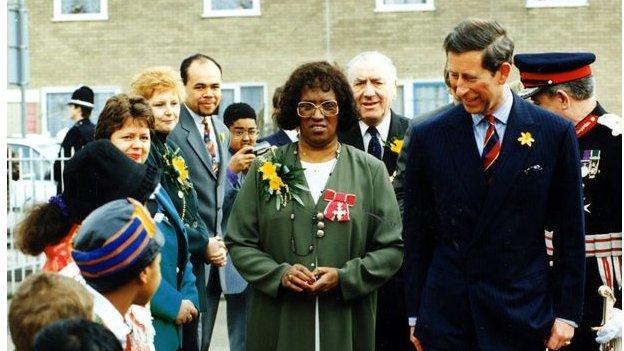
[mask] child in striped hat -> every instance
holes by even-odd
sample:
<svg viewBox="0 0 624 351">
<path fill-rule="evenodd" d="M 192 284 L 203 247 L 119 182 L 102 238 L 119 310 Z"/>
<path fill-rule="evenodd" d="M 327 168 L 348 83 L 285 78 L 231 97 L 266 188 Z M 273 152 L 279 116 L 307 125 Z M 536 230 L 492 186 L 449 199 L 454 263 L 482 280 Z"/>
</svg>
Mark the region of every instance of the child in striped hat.
<svg viewBox="0 0 624 351">
<path fill-rule="evenodd" d="M 73 241 L 72 256 L 94 297 L 94 311 L 97 321 L 108 327 L 122 344 L 124 350 L 154 350 L 153 339 L 154 334 L 150 316 L 143 309 L 129 310 L 148 303 L 160 284 L 161 279 L 160 268 L 160 251 L 165 241 L 145 207 L 135 200 L 129 198 L 110 202 L 92 212 L 83 222 Z"/>
</svg>

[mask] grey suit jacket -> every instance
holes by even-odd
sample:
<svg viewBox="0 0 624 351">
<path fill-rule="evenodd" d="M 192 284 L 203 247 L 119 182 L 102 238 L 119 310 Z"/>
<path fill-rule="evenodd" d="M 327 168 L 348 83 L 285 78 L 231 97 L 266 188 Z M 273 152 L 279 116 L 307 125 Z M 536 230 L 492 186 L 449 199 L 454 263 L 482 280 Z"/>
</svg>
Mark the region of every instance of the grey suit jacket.
<svg viewBox="0 0 624 351">
<path fill-rule="evenodd" d="M 230 137 L 227 127 L 216 117 L 211 117 L 217 139 L 217 143 L 220 162 L 220 171 L 216 175 L 212 169 L 212 159 L 206 147 L 193 119 L 186 106 L 182 106 L 180 113 L 180 121 L 174 130 L 170 133 L 169 138 L 179 146 L 188 166 L 191 180 L 198 195 L 199 207 L 199 213 L 206 225 L 210 236 L 222 235 L 222 210 L 224 195 L 224 187 L 226 180 L 226 168 L 230 159 L 228 148 Z M 201 284 L 200 299 L 206 297 L 205 290 L 211 270 L 203 264 L 204 254 L 199 252 L 191 252 L 195 274 L 198 281 L 198 289 Z M 225 270 L 222 266 L 219 270 L 219 278 L 222 289 L 225 293 L 229 293 L 225 277 Z M 207 242 L 202 245 L 191 245 L 195 247 L 204 247 Z M 190 241 L 199 238 L 189 238 Z"/>
</svg>

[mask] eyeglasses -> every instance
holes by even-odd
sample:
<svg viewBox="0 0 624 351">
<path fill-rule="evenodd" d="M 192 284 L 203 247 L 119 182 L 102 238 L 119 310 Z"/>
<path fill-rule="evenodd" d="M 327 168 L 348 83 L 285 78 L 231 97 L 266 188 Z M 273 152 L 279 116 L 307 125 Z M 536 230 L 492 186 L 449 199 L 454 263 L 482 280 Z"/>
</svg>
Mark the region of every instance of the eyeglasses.
<svg viewBox="0 0 624 351">
<path fill-rule="evenodd" d="M 319 105 L 309 102 L 299 102 L 297 106 L 297 113 L 300 117 L 307 118 L 313 117 L 317 109 L 318 109 L 324 117 L 332 117 L 337 115 L 339 111 L 338 103 L 333 100 L 324 101 Z"/>
<path fill-rule="evenodd" d="M 258 131 L 254 129 L 248 130 L 242 130 L 238 129 L 240 130 L 234 130 L 232 134 L 234 137 L 241 138 L 245 135 L 247 135 L 250 137 L 255 137 L 258 133 Z"/>
</svg>

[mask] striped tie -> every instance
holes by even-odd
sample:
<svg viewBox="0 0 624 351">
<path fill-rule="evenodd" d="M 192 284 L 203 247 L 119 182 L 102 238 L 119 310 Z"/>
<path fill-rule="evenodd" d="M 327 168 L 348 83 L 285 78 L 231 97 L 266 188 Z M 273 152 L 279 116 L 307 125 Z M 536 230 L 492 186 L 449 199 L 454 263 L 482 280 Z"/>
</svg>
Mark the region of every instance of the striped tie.
<svg viewBox="0 0 624 351">
<path fill-rule="evenodd" d="M 218 173 L 219 165 L 216 159 L 216 145 L 214 141 L 210 138 L 211 132 L 211 125 L 209 120 L 211 116 L 205 116 L 202 122 L 204 126 L 204 130 L 203 139 L 208 151 L 211 156 L 213 164 L 212 163 L 213 173 Z"/>
<path fill-rule="evenodd" d="M 484 140 L 484 147 L 482 155 L 482 160 L 483 164 L 486 183 L 490 184 L 495 167 L 495 163 L 500 153 L 501 147 L 500 141 L 495 126 L 495 119 L 494 115 L 490 114 L 484 117 L 488 124 L 488 128 Z"/>
</svg>

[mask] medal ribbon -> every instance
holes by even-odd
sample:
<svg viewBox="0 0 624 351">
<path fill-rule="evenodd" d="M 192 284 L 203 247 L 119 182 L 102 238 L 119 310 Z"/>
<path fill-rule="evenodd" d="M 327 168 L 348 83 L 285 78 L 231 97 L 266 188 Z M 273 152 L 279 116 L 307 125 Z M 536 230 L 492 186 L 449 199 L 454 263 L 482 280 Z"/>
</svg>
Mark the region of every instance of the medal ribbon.
<svg viewBox="0 0 624 351">
<path fill-rule="evenodd" d="M 329 202 L 326 207 L 324 211 L 324 217 L 329 220 L 334 220 L 335 217 L 337 221 L 350 221 L 349 207 L 354 205 L 356 202 L 356 198 L 355 194 L 348 194 L 335 191 L 331 189 L 326 189 L 324 193 L 324 200 Z"/>
</svg>

